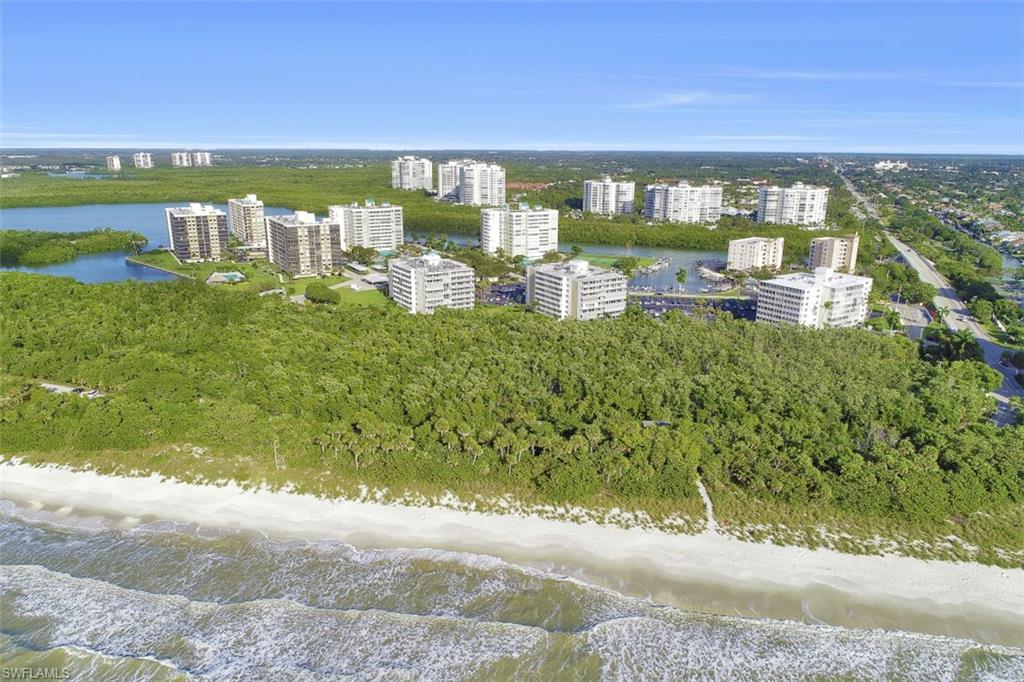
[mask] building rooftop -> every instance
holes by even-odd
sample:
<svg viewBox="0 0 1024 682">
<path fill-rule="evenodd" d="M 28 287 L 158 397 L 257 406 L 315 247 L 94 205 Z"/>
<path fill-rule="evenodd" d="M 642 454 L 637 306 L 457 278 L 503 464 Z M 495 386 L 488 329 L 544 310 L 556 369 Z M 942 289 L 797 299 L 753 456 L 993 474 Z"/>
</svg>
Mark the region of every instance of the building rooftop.
<svg viewBox="0 0 1024 682">
<path fill-rule="evenodd" d="M 401 208 L 400 206 L 394 205 L 387 201 L 383 201 L 378 204 L 373 198 L 366 198 L 363 205 L 360 205 L 358 201 L 354 201 L 349 204 L 342 204 L 329 206 L 328 210 L 339 208 Z"/>
<path fill-rule="evenodd" d="M 546 209 L 541 205 L 538 204 L 531 207 L 528 202 L 522 202 L 515 206 L 504 204 L 500 207 L 492 207 L 481 209 L 484 211 L 497 211 L 520 212 L 554 211 L 557 209 Z"/>
<path fill-rule="evenodd" d="M 778 276 L 763 282 L 769 284 L 804 290 L 808 290 L 821 285 L 835 286 L 850 285 L 859 285 L 872 280 L 869 278 L 838 272 L 826 267 L 815 268 L 814 273 L 796 273 Z"/>
<path fill-rule="evenodd" d="M 777 185 L 765 186 L 760 189 L 797 189 L 820 190 L 826 190 L 830 188 L 826 187 L 806 184 L 802 182 L 796 182 L 789 187 L 784 188 Z"/>
<path fill-rule="evenodd" d="M 660 188 L 686 188 L 701 189 L 714 188 L 718 186 L 710 184 L 696 185 L 692 185 L 687 181 L 681 180 L 676 183 L 672 184 L 665 182 L 650 184 L 646 185 L 645 189 Z"/>
<path fill-rule="evenodd" d="M 471 165 L 483 165 L 494 168 L 501 168 L 500 164 L 484 161 L 479 161 L 472 159 L 467 158 L 463 159 L 450 159 L 441 163 L 448 164 Z"/>
<path fill-rule="evenodd" d="M 579 259 L 555 263 L 539 264 L 531 266 L 531 269 L 558 276 L 570 278 L 593 277 L 612 275 L 626 277 L 616 271 L 595 266 L 585 260 Z"/>
<path fill-rule="evenodd" d="M 204 205 L 200 203 L 190 203 L 186 206 L 168 208 L 167 211 L 174 216 L 205 215 L 210 216 L 225 215 L 224 212 L 211 205 Z"/>
<path fill-rule="evenodd" d="M 233 199 L 229 200 L 235 202 L 249 205 L 253 205 L 258 204 L 262 205 L 262 201 L 258 200 L 257 195 L 253 194 L 247 194 L 244 198 L 240 199 Z"/>
<path fill-rule="evenodd" d="M 420 269 L 432 271 L 471 269 L 470 266 L 454 260 L 442 258 L 439 254 L 433 253 L 429 253 L 422 256 L 416 257 L 408 257 L 396 259 L 391 262 L 407 266 L 414 269 Z"/>
<path fill-rule="evenodd" d="M 318 221 L 315 214 L 304 211 L 297 211 L 293 214 L 270 216 L 266 217 L 270 220 L 285 225 L 311 225 L 328 223 L 335 224 L 328 217 Z"/>
<path fill-rule="evenodd" d="M 764 237 L 755 236 L 751 237 L 743 238 L 732 240 L 730 240 L 729 244 L 740 243 L 740 244 L 751 243 L 774 242 L 783 239 L 783 238 Z"/>
</svg>

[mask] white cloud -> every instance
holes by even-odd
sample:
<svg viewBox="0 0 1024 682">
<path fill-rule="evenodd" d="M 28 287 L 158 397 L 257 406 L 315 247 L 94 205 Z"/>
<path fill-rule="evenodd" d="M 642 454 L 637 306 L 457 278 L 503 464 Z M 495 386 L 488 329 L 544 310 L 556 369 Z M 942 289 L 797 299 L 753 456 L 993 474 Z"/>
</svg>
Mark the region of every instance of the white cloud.
<svg viewBox="0 0 1024 682">
<path fill-rule="evenodd" d="M 695 104 L 709 104 L 726 103 L 747 101 L 751 99 L 751 95 L 718 93 L 699 90 L 667 93 L 647 100 L 619 105 L 619 109 L 641 110 L 648 109 L 663 109 L 683 107 Z"/>
</svg>

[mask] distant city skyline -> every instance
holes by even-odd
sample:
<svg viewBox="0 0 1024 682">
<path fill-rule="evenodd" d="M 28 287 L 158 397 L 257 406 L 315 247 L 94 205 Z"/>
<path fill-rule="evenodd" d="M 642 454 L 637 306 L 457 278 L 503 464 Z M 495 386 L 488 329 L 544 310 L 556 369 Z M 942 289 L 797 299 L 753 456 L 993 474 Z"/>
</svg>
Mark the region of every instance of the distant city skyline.
<svg viewBox="0 0 1024 682">
<path fill-rule="evenodd" d="M 289 149 L 657 151 L 1024 154 L 1024 106 L 1021 3 L 859 3 L 499 4 L 111 3 L 5 3 L 2 31 L 3 148 L 218 149 Z"/>
</svg>

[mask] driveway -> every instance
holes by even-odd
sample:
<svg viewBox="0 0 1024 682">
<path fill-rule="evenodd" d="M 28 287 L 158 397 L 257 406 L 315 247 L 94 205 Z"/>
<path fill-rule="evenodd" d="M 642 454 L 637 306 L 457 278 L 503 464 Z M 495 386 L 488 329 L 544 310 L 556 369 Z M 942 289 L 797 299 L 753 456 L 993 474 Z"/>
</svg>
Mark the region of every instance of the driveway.
<svg viewBox="0 0 1024 682">
<path fill-rule="evenodd" d="M 913 340 L 920 340 L 923 335 L 923 331 L 930 321 L 929 317 L 922 306 L 918 305 L 895 303 L 888 304 L 899 313 L 902 325 L 906 328 L 908 337 Z"/>
</svg>

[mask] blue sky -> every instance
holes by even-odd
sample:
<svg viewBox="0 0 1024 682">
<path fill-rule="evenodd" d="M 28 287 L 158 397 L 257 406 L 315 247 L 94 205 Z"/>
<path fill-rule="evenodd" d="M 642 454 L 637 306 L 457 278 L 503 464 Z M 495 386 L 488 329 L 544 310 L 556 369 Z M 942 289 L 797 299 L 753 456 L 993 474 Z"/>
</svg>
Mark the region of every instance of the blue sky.
<svg viewBox="0 0 1024 682">
<path fill-rule="evenodd" d="M 1021 3 L 601 3 L 306 4 L 302 3 L 4 3 L 2 9 L 2 124 L 4 147 L 74 146 L 140 148 L 173 147 L 447 148 L 1024 153 L 1024 10 Z"/>
</svg>

